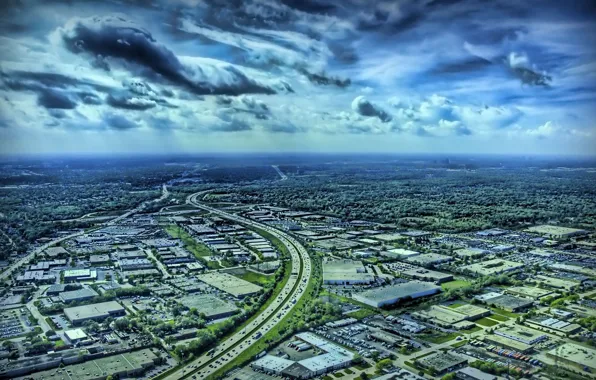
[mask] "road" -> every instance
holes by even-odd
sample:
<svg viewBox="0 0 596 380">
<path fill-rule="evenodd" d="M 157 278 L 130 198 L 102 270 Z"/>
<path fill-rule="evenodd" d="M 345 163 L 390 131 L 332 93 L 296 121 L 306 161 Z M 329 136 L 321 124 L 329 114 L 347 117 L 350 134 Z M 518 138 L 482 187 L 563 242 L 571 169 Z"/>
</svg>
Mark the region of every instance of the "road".
<svg viewBox="0 0 596 380">
<path fill-rule="evenodd" d="M 280 176 L 282 181 L 285 180 L 289 179 L 288 178 L 279 168 L 277 165 L 272 165 L 272 166 L 277 172 Z"/>
<path fill-rule="evenodd" d="M 214 373 L 234 359 L 249 347 L 261 339 L 268 332 L 283 320 L 292 310 L 299 299 L 305 295 L 307 284 L 310 278 L 312 268 L 310 258 L 305 248 L 294 238 L 278 230 L 266 225 L 201 204 L 197 202 L 197 197 L 205 192 L 199 192 L 188 197 L 186 202 L 217 215 L 223 218 L 264 230 L 278 238 L 287 248 L 291 256 L 292 270 L 290 277 L 277 298 L 256 318 L 241 330 L 217 346 L 211 356 L 206 353 L 174 372 L 169 374 L 166 379 L 171 380 L 185 378 L 196 375 L 196 378 L 202 379 Z"/>
</svg>

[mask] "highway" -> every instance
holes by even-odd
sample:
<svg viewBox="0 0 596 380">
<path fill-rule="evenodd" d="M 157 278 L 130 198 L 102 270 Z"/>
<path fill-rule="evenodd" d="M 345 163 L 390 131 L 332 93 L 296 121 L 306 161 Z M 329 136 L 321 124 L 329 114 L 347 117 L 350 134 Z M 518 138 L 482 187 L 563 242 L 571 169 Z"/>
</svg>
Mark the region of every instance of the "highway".
<svg viewBox="0 0 596 380">
<path fill-rule="evenodd" d="M 224 218 L 232 221 L 264 230 L 276 237 L 286 246 L 291 256 L 292 270 L 290 277 L 278 297 L 256 318 L 241 330 L 237 332 L 214 348 L 213 352 L 206 353 L 179 369 L 167 375 L 166 379 L 170 380 L 186 378 L 194 376 L 199 379 L 203 379 L 216 372 L 238 356 L 249 347 L 262 339 L 264 335 L 278 324 L 292 311 L 299 299 L 305 295 L 307 284 L 311 276 L 312 267 L 310 258 L 305 248 L 294 238 L 282 232 L 267 225 L 260 223 L 207 206 L 198 202 L 196 198 L 205 192 L 198 192 L 186 198 L 188 203 Z"/>
</svg>

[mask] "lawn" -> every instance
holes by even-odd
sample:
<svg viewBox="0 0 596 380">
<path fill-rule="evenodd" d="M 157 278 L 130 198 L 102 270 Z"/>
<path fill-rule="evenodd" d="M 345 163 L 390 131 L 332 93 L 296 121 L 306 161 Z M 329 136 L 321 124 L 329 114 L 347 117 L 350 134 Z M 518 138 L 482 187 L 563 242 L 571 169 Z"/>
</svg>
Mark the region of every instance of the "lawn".
<svg viewBox="0 0 596 380">
<path fill-rule="evenodd" d="M 374 310 L 362 308 L 355 311 L 347 313 L 346 315 L 353 318 L 359 319 L 363 319 L 369 316 L 377 314 Z"/>
<path fill-rule="evenodd" d="M 500 323 L 499 322 L 485 317 L 474 322 L 476 323 L 483 326 L 487 327 L 491 327 L 496 325 Z"/>
<path fill-rule="evenodd" d="M 454 339 L 458 336 L 462 336 L 460 335 L 462 334 L 455 332 L 451 333 L 447 333 L 443 334 L 438 333 L 428 334 L 423 334 L 419 335 L 420 338 L 428 342 L 437 344 L 441 344 L 449 341 Z"/>
<path fill-rule="evenodd" d="M 182 240 L 186 249 L 195 255 L 195 257 L 200 258 L 213 255 L 213 252 L 206 245 L 196 241 L 196 240 L 180 227 L 173 225 L 168 225 L 165 229 L 168 234 L 173 238 Z"/>
<path fill-rule="evenodd" d="M 455 301 L 455 302 L 449 305 L 448 304 L 448 308 L 457 308 L 461 306 L 466 305 L 466 303 L 458 301 Z"/>
<path fill-rule="evenodd" d="M 482 330 L 482 328 L 478 326 L 474 326 L 473 328 L 464 330 L 461 330 L 462 333 L 469 334 Z"/>
<path fill-rule="evenodd" d="M 452 347 L 457 348 L 462 346 L 468 343 L 468 341 L 466 340 L 463 340 L 459 341 L 455 343 L 451 344 Z"/>
<path fill-rule="evenodd" d="M 504 322 L 510 319 L 511 318 L 502 315 L 496 314 L 492 314 L 489 318 L 499 321 Z"/>
<path fill-rule="evenodd" d="M 347 374 L 354 374 L 354 371 L 353 371 L 348 368 L 343 371 Z"/>
<path fill-rule="evenodd" d="M 258 285 L 263 286 L 269 283 L 274 279 L 274 275 L 266 275 L 254 272 L 248 270 L 245 272 L 246 273 L 234 275 L 244 280 Z"/>
<path fill-rule="evenodd" d="M 501 309 L 493 307 L 489 307 L 490 311 L 491 309 L 495 314 L 499 314 L 510 318 L 516 318 L 521 315 Z"/>
<path fill-rule="evenodd" d="M 464 287 L 471 285 L 471 283 L 467 281 L 463 280 L 455 280 L 441 284 L 442 289 L 445 291 L 451 289 L 459 288 Z"/>
<path fill-rule="evenodd" d="M 344 374 L 340 372 L 337 372 L 333 374 L 334 377 L 339 378 L 343 377 L 344 375 Z"/>
</svg>

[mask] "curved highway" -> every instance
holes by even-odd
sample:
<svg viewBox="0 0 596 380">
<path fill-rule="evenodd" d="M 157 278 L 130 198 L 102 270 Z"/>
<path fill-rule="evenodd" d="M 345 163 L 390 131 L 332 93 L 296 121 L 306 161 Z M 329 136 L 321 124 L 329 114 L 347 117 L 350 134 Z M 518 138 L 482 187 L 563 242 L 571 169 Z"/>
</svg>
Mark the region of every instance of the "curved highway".
<svg viewBox="0 0 596 380">
<path fill-rule="evenodd" d="M 264 230 L 279 239 L 287 248 L 291 257 L 292 271 L 287 283 L 273 302 L 256 318 L 241 330 L 221 343 L 212 350 L 173 372 L 167 375 L 166 379 L 171 380 L 191 377 L 203 379 L 219 370 L 260 339 L 286 317 L 295 306 L 300 298 L 305 295 L 307 284 L 311 274 L 311 260 L 305 248 L 294 238 L 270 226 L 239 216 L 228 213 L 205 205 L 198 202 L 197 197 L 205 192 L 198 192 L 186 198 L 188 203 L 224 218 L 232 221 Z"/>
</svg>

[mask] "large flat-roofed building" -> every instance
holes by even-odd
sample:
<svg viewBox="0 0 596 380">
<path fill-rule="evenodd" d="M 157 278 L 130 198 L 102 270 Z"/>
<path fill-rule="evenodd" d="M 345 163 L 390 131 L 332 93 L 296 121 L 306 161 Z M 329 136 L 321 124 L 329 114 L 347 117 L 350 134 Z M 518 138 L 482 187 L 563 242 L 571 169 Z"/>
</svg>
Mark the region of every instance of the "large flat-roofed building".
<svg viewBox="0 0 596 380">
<path fill-rule="evenodd" d="M 65 303 L 85 301 L 91 299 L 99 294 L 94 290 L 90 288 L 83 288 L 83 289 L 61 292 L 58 297 Z"/>
<path fill-rule="evenodd" d="M 97 273 L 95 270 L 85 269 L 73 269 L 71 270 L 67 270 L 63 271 L 64 277 L 64 282 L 83 281 L 93 280 L 97 279 Z"/>
<path fill-rule="evenodd" d="M 399 248 L 395 248 L 387 251 L 388 253 L 387 257 L 388 256 L 397 258 L 401 259 L 405 259 L 413 257 L 420 255 L 420 252 L 405 249 Z"/>
<path fill-rule="evenodd" d="M 425 281 L 430 281 L 438 283 L 450 282 L 454 278 L 453 275 L 440 272 L 423 268 L 415 268 L 401 272 L 401 274 L 413 279 Z"/>
<path fill-rule="evenodd" d="M 488 251 L 483 249 L 477 248 L 464 248 L 462 249 L 458 249 L 454 251 L 455 255 L 461 258 L 467 258 L 465 257 L 473 258 L 480 257 L 490 252 Z"/>
<path fill-rule="evenodd" d="M 64 334 L 70 343 L 73 344 L 77 343 L 86 339 L 87 339 L 87 335 L 81 328 L 77 328 L 77 329 L 68 330 L 64 332 Z"/>
<path fill-rule="evenodd" d="M 553 331 L 562 333 L 567 334 L 573 334 L 581 330 L 581 326 L 578 324 L 572 323 L 554 318 L 550 317 L 541 316 L 535 318 L 527 319 L 526 322 L 529 326 L 532 326 L 538 328 L 545 328 Z"/>
<path fill-rule="evenodd" d="M 190 309 L 196 308 L 198 312 L 204 314 L 207 320 L 211 320 L 223 318 L 233 315 L 237 312 L 238 308 L 233 303 L 222 300 L 212 295 L 207 294 L 203 295 L 190 295 L 184 296 L 178 301 Z"/>
<path fill-rule="evenodd" d="M 262 287 L 249 282 L 229 274 L 221 272 L 211 272 L 196 276 L 199 280 L 213 287 L 230 294 L 235 297 L 240 298 L 255 294 L 262 290 Z"/>
<path fill-rule="evenodd" d="M 145 258 L 138 258 L 136 259 L 122 259 L 118 260 L 118 265 L 122 271 L 129 271 L 147 269 L 151 269 L 155 267 L 152 262 Z"/>
<path fill-rule="evenodd" d="M 569 239 L 572 237 L 583 236 L 588 234 L 588 231 L 581 229 L 571 228 L 558 226 L 548 225 L 538 225 L 540 226 L 535 226 L 525 229 L 526 232 L 534 233 L 553 239 Z"/>
<path fill-rule="evenodd" d="M 467 364 L 467 359 L 461 357 L 450 353 L 446 353 L 439 352 L 422 358 L 415 361 L 424 368 L 428 368 L 434 370 L 437 374 L 441 374 L 452 371 L 462 366 Z"/>
<path fill-rule="evenodd" d="M 494 375 L 483 372 L 475 368 L 471 367 L 465 367 L 455 372 L 455 378 L 459 380 L 498 380 L 498 377 Z"/>
<path fill-rule="evenodd" d="M 519 286 L 521 287 L 509 287 L 505 289 L 505 292 L 514 295 L 530 298 L 537 300 L 546 296 L 552 295 L 553 291 L 535 287 Z"/>
<path fill-rule="evenodd" d="M 287 359 L 271 355 L 265 355 L 265 356 L 257 360 L 251 364 L 252 368 L 265 372 L 267 374 L 272 374 L 277 376 L 281 376 L 283 371 L 295 363 L 294 361 Z"/>
<path fill-rule="evenodd" d="M 494 331 L 494 334 L 508 338 L 526 344 L 533 345 L 548 338 L 546 335 L 535 330 L 519 326 L 504 326 Z"/>
<path fill-rule="evenodd" d="M 87 321 L 92 320 L 97 321 L 102 320 L 108 317 L 112 317 L 125 315 L 125 310 L 117 301 L 106 302 L 69 308 L 64 309 L 64 313 L 73 325 L 80 325 Z"/>
<path fill-rule="evenodd" d="M 371 274 L 366 272 L 364 265 L 359 261 L 347 260 L 331 260 L 323 262 L 323 280 L 325 284 L 340 285 L 369 284 L 374 281 L 374 276 Z"/>
<path fill-rule="evenodd" d="M 518 297 L 506 294 L 491 292 L 483 295 L 475 296 L 474 298 L 491 306 L 493 306 L 507 311 L 516 312 L 526 309 L 530 307 L 534 304 L 534 300 L 529 298 Z"/>
<path fill-rule="evenodd" d="M 573 343 L 566 343 L 553 349 L 546 354 L 547 356 L 569 365 L 576 366 L 580 368 L 587 367 L 593 372 L 596 372 L 596 350 L 587 346 L 583 346 Z"/>
<path fill-rule="evenodd" d="M 415 263 L 421 265 L 436 265 L 454 260 L 451 256 L 444 255 L 432 253 L 427 253 L 408 258 L 406 261 L 411 263 Z"/>
<path fill-rule="evenodd" d="M 506 260 L 500 259 L 495 259 L 486 261 L 465 266 L 461 267 L 462 270 L 471 272 L 476 275 L 485 276 L 494 275 L 508 272 L 512 272 L 523 268 L 524 264 Z"/>
<path fill-rule="evenodd" d="M 397 303 L 398 301 L 409 298 L 413 299 L 436 294 L 442 291 L 440 287 L 430 283 L 417 281 L 409 281 L 411 282 L 402 283 L 370 290 L 353 295 L 354 299 L 374 307 L 380 307 Z"/>
</svg>

